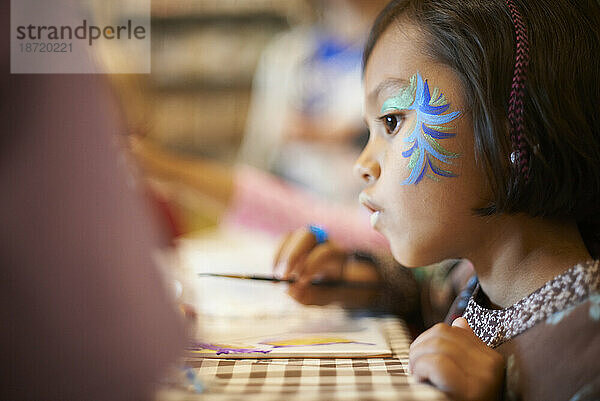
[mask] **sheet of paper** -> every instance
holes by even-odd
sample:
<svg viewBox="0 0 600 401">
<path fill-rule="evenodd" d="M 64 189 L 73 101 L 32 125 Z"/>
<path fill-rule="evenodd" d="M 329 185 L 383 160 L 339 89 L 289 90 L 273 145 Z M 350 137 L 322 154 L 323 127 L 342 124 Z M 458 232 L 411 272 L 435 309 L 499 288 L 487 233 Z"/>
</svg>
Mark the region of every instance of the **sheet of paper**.
<svg viewBox="0 0 600 401">
<path fill-rule="evenodd" d="M 191 356 L 222 358 L 301 358 L 382 357 L 391 355 L 391 350 L 378 320 L 368 317 L 355 318 L 347 316 L 343 311 L 333 308 L 291 316 L 285 319 L 242 319 L 204 318 L 203 329 L 189 349 Z"/>
<path fill-rule="evenodd" d="M 341 307 L 309 307 L 299 304 L 286 294 L 287 284 L 212 277 L 196 277 L 194 283 L 198 301 L 195 305 L 199 313 L 199 331 L 190 352 L 194 356 L 221 358 L 278 358 L 301 357 L 305 358 L 362 357 L 390 356 L 391 352 L 379 323 L 373 318 L 352 318 Z M 256 233 L 223 229 L 180 242 L 178 247 L 182 261 L 192 273 L 210 272 L 215 273 L 271 274 L 272 259 L 277 245 L 277 240 Z"/>
<path fill-rule="evenodd" d="M 287 284 L 211 277 L 197 277 L 197 273 L 230 273 L 267 275 L 272 274 L 272 264 L 278 240 L 257 232 L 222 228 L 211 232 L 209 231 L 195 237 L 179 241 L 178 246 L 179 257 L 184 269 L 189 272 L 190 279 L 186 286 L 191 286 L 195 296 L 194 305 L 199 313 L 204 315 L 242 318 L 252 316 L 258 318 L 277 316 L 286 316 L 304 307 L 287 295 Z"/>
</svg>

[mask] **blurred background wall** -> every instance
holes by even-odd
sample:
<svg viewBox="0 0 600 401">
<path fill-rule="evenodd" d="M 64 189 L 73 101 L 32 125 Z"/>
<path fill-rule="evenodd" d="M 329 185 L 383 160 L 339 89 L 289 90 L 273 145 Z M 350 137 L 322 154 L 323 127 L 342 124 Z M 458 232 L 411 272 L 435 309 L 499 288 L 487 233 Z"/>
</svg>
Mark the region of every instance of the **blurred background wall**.
<svg viewBox="0 0 600 401">
<path fill-rule="evenodd" d="M 243 133 L 251 92 L 253 75 L 262 50 L 275 35 L 297 24 L 308 23 L 314 18 L 310 5 L 302 0 L 152 0 L 152 71 L 151 75 L 112 76 L 123 102 L 132 129 L 171 149 L 193 155 L 206 156 L 227 160 L 234 158 Z M 118 7 L 110 7 L 111 0 L 94 2 L 96 16 L 101 17 L 110 14 L 112 18 L 126 20 L 128 13 L 135 13 L 135 0 L 129 8 L 125 4 L 128 0 L 118 2 Z M 104 54 L 108 66 L 130 56 L 126 54 Z"/>
<path fill-rule="evenodd" d="M 351 167 L 367 135 L 360 114 L 360 54 L 370 23 L 384 2 L 372 0 L 152 0 L 151 5 L 151 75 L 109 75 L 123 108 L 128 123 L 126 145 L 132 147 L 142 166 L 152 164 L 156 158 L 163 164 L 157 168 L 145 168 L 148 184 L 160 200 L 165 202 L 185 233 L 217 224 L 224 206 L 200 186 L 190 184 L 188 173 L 200 174 L 203 170 L 211 185 L 231 174 L 226 170 L 241 162 L 250 164 L 312 190 L 324 198 L 355 202 L 359 182 L 353 182 Z M 125 21 L 139 11 L 140 0 L 89 0 L 93 16 L 98 22 Z M 113 47 L 101 49 L 99 60 L 109 71 L 120 63 L 136 63 L 135 55 Z M 193 161 L 217 163 L 216 173 L 207 165 L 193 166 Z M 156 174 L 166 167 L 170 174 Z M 179 172 L 173 172 L 171 166 L 178 166 Z"/>
</svg>

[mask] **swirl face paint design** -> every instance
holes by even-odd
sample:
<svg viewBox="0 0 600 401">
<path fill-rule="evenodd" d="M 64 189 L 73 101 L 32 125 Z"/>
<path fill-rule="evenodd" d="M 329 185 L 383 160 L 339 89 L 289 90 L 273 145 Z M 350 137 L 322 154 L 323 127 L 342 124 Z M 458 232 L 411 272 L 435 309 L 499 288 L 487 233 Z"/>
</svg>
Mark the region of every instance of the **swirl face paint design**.
<svg viewBox="0 0 600 401">
<path fill-rule="evenodd" d="M 402 185 L 417 184 L 426 176 L 438 182 L 438 176 L 447 177 L 456 177 L 457 175 L 439 166 L 439 162 L 452 165 L 451 159 L 460 157 L 458 153 L 451 152 L 443 148 L 438 141 L 455 136 L 455 133 L 448 132 L 451 127 L 447 125 L 460 115 L 460 111 L 455 111 L 445 114 L 441 114 L 448 110 L 450 105 L 444 96 L 436 86 L 431 94 L 427 80 L 424 81 L 418 72 L 410 78 L 410 85 L 404 88 L 395 96 L 388 99 L 384 102 L 381 110 L 381 114 L 389 114 L 394 111 L 411 110 L 416 111 L 416 117 L 410 130 L 410 134 L 403 141 L 412 144 L 411 148 L 402 153 L 403 157 L 409 158 L 407 169 L 411 170 L 409 177 L 402 181 Z"/>
</svg>

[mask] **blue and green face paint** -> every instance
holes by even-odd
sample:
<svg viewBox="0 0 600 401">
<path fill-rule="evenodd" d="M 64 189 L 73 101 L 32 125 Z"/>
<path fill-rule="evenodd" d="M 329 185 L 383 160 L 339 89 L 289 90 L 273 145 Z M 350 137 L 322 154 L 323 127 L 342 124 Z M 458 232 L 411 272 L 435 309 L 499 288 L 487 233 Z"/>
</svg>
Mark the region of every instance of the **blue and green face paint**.
<svg viewBox="0 0 600 401">
<path fill-rule="evenodd" d="M 414 125 L 410 127 L 410 134 L 403 140 L 413 145 L 401 155 L 409 159 L 407 168 L 411 171 L 409 177 L 402 181 L 402 185 L 417 184 L 426 176 L 438 182 L 440 177 L 456 177 L 457 175 L 439 166 L 440 163 L 452 164 L 451 160 L 461 155 L 446 150 L 438 141 L 455 136 L 455 134 L 448 131 L 452 128 L 449 124 L 460 115 L 459 110 L 444 114 L 451 105 L 437 87 L 430 93 L 428 82 L 423 80 L 418 72 L 411 77 L 409 86 L 401 89 L 397 95 L 388 99 L 384 102 L 381 110 L 381 114 L 389 114 L 398 111 L 405 111 L 412 110 L 416 112 L 416 117 L 414 121 Z"/>
</svg>

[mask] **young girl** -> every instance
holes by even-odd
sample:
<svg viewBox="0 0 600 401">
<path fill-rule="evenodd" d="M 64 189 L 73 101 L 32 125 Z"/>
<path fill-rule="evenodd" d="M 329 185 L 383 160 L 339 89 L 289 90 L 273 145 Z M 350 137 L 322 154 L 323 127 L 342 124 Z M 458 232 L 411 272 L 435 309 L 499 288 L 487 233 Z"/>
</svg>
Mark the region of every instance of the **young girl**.
<svg viewBox="0 0 600 401">
<path fill-rule="evenodd" d="M 371 225 L 388 238 L 394 259 L 406 267 L 417 267 L 453 258 L 465 258 L 472 262 L 478 279 L 461 315 L 449 325 L 439 324 L 421 334 L 410 347 L 411 372 L 460 400 L 522 399 L 527 400 L 591 400 L 600 398 L 600 278 L 598 256 L 598 234 L 600 187 L 600 115 L 596 101 L 599 97 L 600 7 L 596 1 L 584 0 L 546 3 L 520 0 L 398 0 L 390 3 L 375 22 L 364 53 L 365 119 L 370 129 L 370 138 L 354 169 L 367 184 L 360 201 L 372 212 Z M 374 279 L 368 262 L 346 263 L 346 255 L 314 228 L 297 230 L 285 240 L 275 262 L 286 266 L 286 274 L 300 276 L 299 289 L 315 274 L 360 279 Z"/>
</svg>

